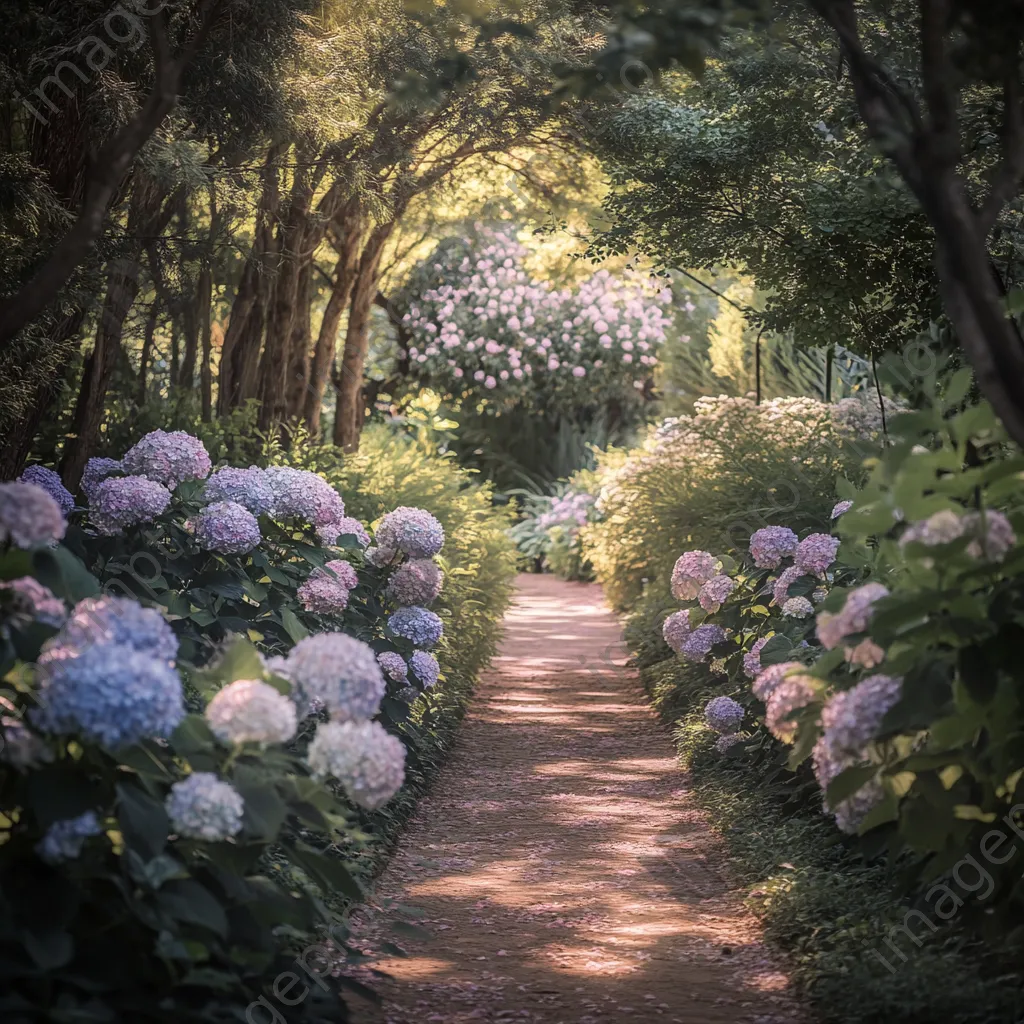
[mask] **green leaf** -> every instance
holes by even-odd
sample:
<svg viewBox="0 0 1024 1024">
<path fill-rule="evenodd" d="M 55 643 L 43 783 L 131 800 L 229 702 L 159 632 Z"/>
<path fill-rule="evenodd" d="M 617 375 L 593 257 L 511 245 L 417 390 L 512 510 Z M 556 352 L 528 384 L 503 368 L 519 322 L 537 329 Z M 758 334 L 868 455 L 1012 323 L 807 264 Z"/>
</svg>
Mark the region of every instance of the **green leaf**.
<svg viewBox="0 0 1024 1024">
<path fill-rule="evenodd" d="M 227 915 L 219 900 L 207 889 L 193 878 L 180 881 L 170 881 L 160 892 L 156 900 L 161 909 L 179 921 L 199 926 L 208 929 L 223 938 L 227 936 L 228 924 Z"/>
<path fill-rule="evenodd" d="M 991 663 L 983 647 L 975 645 L 961 649 L 958 660 L 960 681 L 971 698 L 981 704 L 989 704 L 994 697 L 998 686 L 998 672 Z"/>
<path fill-rule="evenodd" d="M 292 641 L 297 643 L 309 635 L 308 631 L 298 618 L 292 609 L 285 607 L 281 613 L 282 623 Z"/>
<path fill-rule="evenodd" d="M 287 816 L 288 810 L 287 805 L 264 774 L 245 767 L 238 767 L 231 780 L 245 801 L 243 822 L 247 833 L 269 843 L 276 838 Z"/>
<path fill-rule="evenodd" d="M 190 759 L 197 754 L 209 753 L 215 748 L 216 740 L 205 719 L 199 715 L 188 715 L 175 730 L 170 739 L 171 748 L 180 756 Z"/>
<path fill-rule="evenodd" d="M 762 666 L 777 664 L 790 660 L 794 646 L 787 636 L 776 634 L 765 644 L 760 653 L 760 659 Z"/>
<path fill-rule="evenodd" d="M 72 603 L 76 603 L 86 598 L 97 596 L 100 592 L 99 583 L 74 554 L 62 545 L 53 548 L 33 552 L 32 561 L 35 576 L 52 590 Z"/>
<path fill-rule="evenodd" d="M 286 846 L 290 859 L 305 872 L 327 893 L 337 891 L 355 900 L 364 899 L 363 889 L 340 858 L 322 854 L 302 843 L 295 843 Z"/>
<path fill-rule="evenodd" d="M 246 638 L 237 635 L 230 637 L 215 664 L 204 673 L 226 684 L 242 679 L 260 679 L 264 673 L 263 664 L 258 651 Z"/>
<path fill-rule="evenodd" d="M 137 786 L 125 783 L 117 787 L 118 797 L 117 816 L 126 846 L 136 851 L 144 862 L 150 862 L 159 856 L 165 848 L 169 832 L 169 821 L 163 804 Z"/>
<path fill-rule="evenodd" d="M 40 825 L 46 829 L 55 822 L 79 816 L 89 810 L 94 810 L 103 803 L 100 792 L 96 786 L 84 773 L 67 762 L 45 767 L 29 775 L 27 786 L 28 802 Z"/>
<path fill-rule="evenodd" d="M 829 807 L 834 809 L 839 803 L 858 792 L 861 788 L 877 775 L 878 766 L 870 764 L 860 764 L 846 769 L 839 773 L 827 787 L 826 798 Z"/>
</svg>

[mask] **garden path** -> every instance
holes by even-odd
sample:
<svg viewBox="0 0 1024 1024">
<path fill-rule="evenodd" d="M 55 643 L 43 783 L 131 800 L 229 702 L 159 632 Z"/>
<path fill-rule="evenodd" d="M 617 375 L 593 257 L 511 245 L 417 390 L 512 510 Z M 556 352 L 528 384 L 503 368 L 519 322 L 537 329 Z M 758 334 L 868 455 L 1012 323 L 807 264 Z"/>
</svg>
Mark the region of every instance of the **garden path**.
<svg viewBox="0 0 1024 1024">
<path fill-rule="evenodd" d="M 676 763 L 670 738 L 646 706 L 634 673 L 628 670 L 618 622 L 605 607 L 599 586 L 522 575 L 499 657 L 482 682 L 449 762 L 431 793 L 422 801 L 374 895 L 378 907 L 393 901 L 422 908 L 430 940 L 398 939 L 408 958 L 386 958 L 379 966 L 393 977 L 373 984 L 386 998 L 383 1011 L 360 1005 L 355 1020 L 404 1024 L 527 1021 L 537 1024 L 596 1024 L 624 1020 L 715 1024 L 788 1022 L 802 1019 L 776 961 L 764 950 L 757 927 L 721 868 L 724 850 L 709 830 Z M 367 907 L 355 925 L 366 950 L 379 949 L 374 911 Z"/>
</svg>

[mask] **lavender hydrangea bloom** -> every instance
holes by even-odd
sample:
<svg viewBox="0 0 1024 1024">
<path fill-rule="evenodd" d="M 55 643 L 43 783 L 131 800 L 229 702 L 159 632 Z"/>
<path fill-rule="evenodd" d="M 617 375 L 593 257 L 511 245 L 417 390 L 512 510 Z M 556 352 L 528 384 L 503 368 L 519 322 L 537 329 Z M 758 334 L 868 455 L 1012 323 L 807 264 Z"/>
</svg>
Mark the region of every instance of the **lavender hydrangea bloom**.
<svg viewBox="0 0 1024 1024">
<path fill-rule="evenodd" d="M 766 703 L 775 689 L 790 672 L 803 668 L 801 663 L 794 661 L 772 664 L 761 671 L 752 684 L 752 692 L 756 698 Z"/>
<path fill-rule="evenodd" d="M 814 610 L 812 602 L 806 597 L 802 596 L 794 596 L 786 600 L 782 606 L 782 614 L 787 617 L 801 618 L 805 618 L 811 615 Z"/>
<path fill-rule="evenodd" d="M 788 592 L 791 585 L 808 573 L 797 566 L 792 566 L 785 569 L 774 582 L 773 589 L 773 599 L 776 605 L 782 607 L 789 598 Z"/>
<path fill-rule="evenodd" d="M 767 526 L 755 532 L 750 539 L 749 549 L 755 564 L 760 568 L 777 568 L 785 557 L 790 557 L 795 554 L 798 544 L 798 537 L 790 528 L 779 526 Z"/>
<path fill-rule="evenodd" d="M 409 664 L 414 675 L 424 689 L 431 689 L 437 684 L 440 672 L 439 663 L 433 655 L 425 651 L 415 651 L 411 656 Z"/>
<path fill-rule="evenodd" d="M 698 593 L 698 599 L 702 608 L 710 614 L 715 612 L 719 609 L 736 587 L 736 582 L 727 575 L 716 575 L 702 585 Z"/>
<path fill-rule="evenodd" d="M 302 702 L 321 701 L 333 718 L 339 721 L 372 719 L 379 711 L 385 692 L 385 682 L 374 652 L 367 644 L 344 634 L 335 632 L 306 637 L 294 647 L 288 659 L 288 672 Z"/>
<path fill-rule="evenodd" d="M 358 585 L 358 578 L 353 567 L 343 560 L 333 560 L 326 563 L 324 569 L 318 568 L 314 569 L 308 580 L 299 587 L 297 595 L 304 607 L 308 611 L 326 615 L 338 615 L 346 609 L 349 599 L 350 591 Z"/>
<path fill-rule="evenodd" d="M 902 693 L 902 678 L 878 674 L 865 678 L 851 689 L 837 693 L 827 702 L 822 714 L 823 737 L 833 756 L 860 759 L 865 749 L 874 738 L 886 714 L 898 701 Z"/>
<path fill-rule="evenodd" d="M 826 648 L 830 650 L 838 646 L 846 636 L 866 632 L 874 611 L 874 603 L 889 595 L 889 591 L 883 584 L 872 582 L 850 591 L 847 595 L 842 609 L 838 613 L 822 612 L 817 615 L 817 631 L 819 639 Z"/>
<path fill-rule="evenodd" d="M 931 515 L 926 519 L 911 524 L 900 537 L 899 543 L 902 548 L 910 543 L 918 543 L 931 547 L 950 543 L 960 538 L 964 532 L 963 517 L 951 509 L 944 509 Z"/>
<path fill-rule="evenodd" d="M 766 711 L 766 726 L 774 737 L 784 743 L 792 743 L 796 735 L 797 723 L 789 718 L 796 711 L 805 707 L 815 699 L 816 692 L 808 676 L 792 675 L 780 680 L 768 697 Z"/>
<path fill-rule="evenodd" d="M 439 521 L 427 511 L 419 508 L 402 506 L 386 514 L 379 523 L 376 533 L 378 547 L 399 551 L 413 558 L 431 558 L 439 553 L 444 546 L 445 538 L 444 531 Z"/>
<path fill-rule="evenodd" d="M 10 539 L 17 548 L 29 549 L 55 543 L 64 537 L 67 525 L 59 505 L 50 494 L 36 484 L 15 481 L 0 484 L 0 544 Z"/>
<path fill-rule="evenodd" d="M 208 453 L 199 438 L 182 431 L 165 432 L 159 429 L 145 435 L 122 457 L 122 465 L 128 474 L 145 477 L 171 490 L 187 480 L 206 479 L 212 466 Z"/>
<path fill-rule="evenodd" d="M 389 630 L 394 634 L 410 641 L 418 647 L 428 648 L 436 646 L 443 635 L 443 624 L 441 619 L 434 613 L 422 607 L 413 606 L 401 608 L 389 617 L 387 624 Z"/>
<path fill-rule="evenodd" d="M 32 712 L 33 721 L 44 731 L 54 733 L 75 733 L 114 750 L 150 738 L 167 738 L 185 716 L 182 686 L 178 675 L 164 662 L 125 645 L 105 644 L 88 648 L 76 657 L 55 657 L 41 665 L 40 680 L 41 707 Z"/>
<path fill-rule="evenodd" d="M 142 476 L 109 477 L 97 485 L 90 500 L 90 517 L 99 532 L 109 536 L 120 534 L 128 527 L 153 520 L 166 510 L 171 500 L 170 491 L 161 484 Z"/>
<path fill-rule="evenodd" d="M 713 647 L 726 639 L 725 630 L 718 626 L 709 624 L 704 624 L 697 627 L 690 632 L 682 644 L 679 653 L 684 658 L 692 661 L 701 662 L 705 660 Z"/>
<path fill-rule="evenodd" d="M 719 736 L 715 743 L 715 750 L 720 754 L 724 754 L 735 745 L 746 739 L 745 734 L 739 733 L 732 733 Z"/>
<path fill-rule="evenodd" d="M 666 619 L 663 625 L 662 632 L 663 638 L 672 650 L 679 653 L 685 639 L 691 630 L 689 610 L 682 610 L 671 614 Z"/>
<path fill-rule="evenodd" d="M 674 566 L 671 578 L 671 592 L 678 601 L 693 600 L 698 596 L 701 586 L 717 574 L 719 563 L 709 552 L 698 550 L 694 550 L 685 553 L 678 558 Z"/>
<path fill-rule="evenodd" d="M 227 554 L 245 554 L 257 546 L 262 540 L 258 522 L 254 515 L 241 505 L 230 501 L 222 501 L 207 506 L 198 512 L 192 521 L 195 539 L 200 549 Z"/>
<path fill-rule="evenodd" d="M 810 535 L 799 543 L 794 557 L 796 566 L 805 572 L 820 575 L 834 562 L 841 541 L 827 534 L 818 533 Z"/>
<path fill-rule="evenodd" d="M 869 811 L 880 802 L 884 795 L 884 790 L 877 778 L 870 780 L 855 793 L 838 803 L 835 808 L 829 808 L 827 798 L 823 799 L 823 810 L 834 815 L 838 828 L 848 834 L 856 834 Z M 812 756 L 814 775 L 824 795 L 828 786 L 843 770 L 857 764 L 858 760 L 834 756 L 823 736 L 815 745 Z"/>
<path fill-rule="evenodd" d="M 724 734 L 735 734 L 741 725 L 745 714 L 743 707 L 732 698 L 725 696 L 718 696 L 709 701 L 705 708 L 704 715 L 706 723 L 717 732 Z"/>
<path fill-rule="evenodd" d="M 101 834 L 103 830 L 98 817 L 94 811 L 88 811 L 76 817 L 55 822 L 49 828 L 43 838 L 36 846 L 36 850 L 41 859 L 53 865 L 78 858 L 87 839 Z"/>
<path fill-rule="evenodd" d="M 830 517 L 831 520 L 835 520 L 850 510 L 853 506 L 853 502 L 849 500 L 841 500 L 835 504 L 831 512 Z"/>
<path fill-rule="evenodd" d="M 212 474 L 206 483 L 203 493 L 204 500 L 211 503 L 218 502 L 232 502 L 242 506 L 255 516 L 269 514 L 274 506 L 274 493 L 265 471 L 256 465 L 245 468 L 225 467 Z"/>
<path fill-rule="evenodd" d="M 338 780 L 354 803 L 369 810 L 379 809 L 398 792 L 404 781 L 405 747 L 399 739 L 390 735 L 376 722 L 347 723 L 330 722 L 319 726 L 306 756 L 311 769 L 316 777 L 333 776 Z"/>
<path fill-rule="evenodd" d="M 388 596 L 399 605 L 406 606 L 418 605 L 423 606 L 428 605 L 439 596 L 442 586 L 442 574 L 440 569 L 433 561 L 426 559 L 412 559 L 399 567 L 390 579 L 388 587 Z"/>
<path fill-rule="evenodd" d="M 1017 538 L 1009 521 L 1004 514 L 995 510 L 987 509 L 983 514 L 978 511 L 967 512 L 962 519 L 964 534 L 975 537 L 966 548 L 967 554 L 976 559 L 984 558 L 989 561 L 1001 561 L 1016 544 Z"/>
<path fill-rule="evenodd" d="M 40 737 L 26 727 L 21 719 L 12 715 L 0 717 L 0 761 L 10 765 L 18 771 L 24 773 L 35 769 L 54 760 L 53 751 Z"/>
<path fill-rule="evenodd" d="M 65 518 L 73 510 L 75 502 L 71 493 L 65 488 L 59 475 L 52 470 L 40 465 L 34 465 L 25 469 L 19 478 L 21 482 L 35 484 L 47 492 L 57 503 Z"/>
<path fill-rule="evenodd" d="M 194 772 L 185 779 L 174 784 L 165 802 L 165 808 L 174 831 L 183 837 L 199 839 L 209 842 L 223 841 L 238 834 L 243 827 L 244 799 L 233 786 L 209 772 Z"/>
<path fill-rule="evenodd" d="M 178 640 L 170 626 L 159 611 L 144 607 L 130 598 L 101 596 L 82 600 L 75 606 L 70 617 L 53 642 L 64 652 L 74 655 L 91 646 L 110 644 L 126 646 L 171 665 L 177 657 Z"/>
<path fill-rule="evenodd" d="M 83 473 L 80 487 L 82 492 L 91 503 L 94 493 L 99 484 L 112 475 L 124 471 L 120 460 L 105 458 L 89 458 Z"/>
<path fill-rule="evenodd" d="M 272 515 L 279 519 L 300 519 L 313 526 L 322 544 L 332 545 L 341 533 L 341 524 L 346 520 L 344 502 L 340 494 L 322 477 L 315 473 L 286 466 L 274 466 L 265 471 L 274 496 Z"/>
<path fill-rule="evenodd" d="M 743 659 L 743 666 L 745 675 L 749 678 L 753 679 L 761 672 L 762 668 L 760 660 L 760 653 L 770 638 L 764 637 L 755 641 L 750 651 L 744 654 Z"/>
<path fill-rule="evenodd" d="M 270 685 L 258 680 L 236 680 L 219 691 L 211 700 L 205 711 L 205 716 L 213 734 L 227 744 L 257 743 L 262 744 L 285 743 L 294 737 L 297 729 L 297 715 L 294 703 Z"/>
<path fill-rule="evenodd" d="M 394 682 L 402 682 L 408 679 L 408 667 L 404 658 L 396 652 L 389 652 L 377 654 L 377 661 L 385 675 Z"/>
<path fill-rule="evenodd" d="M 0 582 L 0 591 L 7 592 L 11 621 L 16 625 L 22 625 L 34 621 L 53 627 L 60 627 L 67 618 L 67 612 L 64 602 L 55 596 L 51 590 L 30 576 L 25 576 L 13 580 Z"/>
<path fill-rule="evenodd" d="M 400 557 L 398 552 L 394 549 L 371 546 L 365 551 L 365 559 L 371 565 L 377 568 L 383 568 L 393 563 L 396 559 Z"/>
</svg>

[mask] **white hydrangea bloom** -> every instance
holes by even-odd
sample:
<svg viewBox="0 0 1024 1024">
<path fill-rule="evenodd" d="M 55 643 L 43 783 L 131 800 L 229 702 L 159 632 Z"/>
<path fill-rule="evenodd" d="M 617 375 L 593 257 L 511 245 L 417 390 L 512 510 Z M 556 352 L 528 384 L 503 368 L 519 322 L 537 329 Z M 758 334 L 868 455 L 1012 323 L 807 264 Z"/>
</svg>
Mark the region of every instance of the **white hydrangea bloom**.
<svg viewBox="0 0 1024 1024">
<path fill-rule="evenodd" d="M 296 687 L 303 701 L 309 703 L 319 700 L 328 710 L 332 718 L 338 721 L 363 721 L 371 719 L 378 713 L 385 691 L 385 681 L 374 651 L 365 643 L 347 635 L 335 632 L 306 637 L 294 647 L 288 659 L 288 677 Z"/>
<path fill-rule="evenodd" d="M 308 764 L 317 777 L 331 775 L 340 782 L 354 803 L 369 810 L 380 808 L 397 793 L 404 781 L 405 748 L 401 741 L 391 735 L 377 722 L 330 722 L 319 726 L 308 752 Z"/>
<path fill-rule="evenodd" d="M 214 734 L 226 744 L 239 744 L 249 742 L 262 744 L 285 743 L 294 737 L 297 729 L 297 713 L 294 703 L 268 684 L 257 680 L 237 680 L 220 690 L 209 703 L 205 713 L 206 720 Z"/>
</svg>

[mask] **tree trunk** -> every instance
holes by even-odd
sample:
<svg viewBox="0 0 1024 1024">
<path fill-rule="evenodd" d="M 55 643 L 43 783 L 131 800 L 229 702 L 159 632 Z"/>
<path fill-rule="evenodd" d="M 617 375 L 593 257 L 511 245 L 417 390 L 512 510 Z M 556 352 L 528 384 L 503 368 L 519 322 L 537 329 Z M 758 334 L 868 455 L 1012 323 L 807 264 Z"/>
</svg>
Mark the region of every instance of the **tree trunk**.
<svg viewBox="0 0 1024 1024">
<path fill-rule="evenodd" d="M 337 404 L 334 429 L 334 443 L 347 452 L 357 452 L 363 424 L 364 412 L 362 401 L 364 366 L 368 349 L 370 318 L 379 284 L 379 268 L 384 247 L 397 222 L 392 220 L 373 229 L 362 252 L 353 288 L 345 346 L 340 374 L 337 385 Z"/>
<path fill-rule="evenodd" d="M 156 298 L 150 307 L 145 328 L 143 344 L 141 352 L 136 401 L 138 407 L 143 407 L 147 399 L 147 379 L 149 363 L 152 356 L 160 303 Z"/>
<path fill-rule="evenodd" d="M 311 308 L 313 300 L 313 259 L 302 264 L 299 275 L 296 305 L 293 312 L 291 335 L 288 341 L 288 357 L 286 397 L 287 417 L 289 421 L 301 418 L 308 385 L 309 361 L 311 342 Z"/>
<path fill-rule="evenodd" d="M 208 423 L 212 421 L 212 296 L 213 286 L 211 265 L 207 262 L 200 273 L 198 286 L 197 309 L 201 339 L 202 359 L 200 367 L 201 413 L 203 422 Z"/>
<path fill-rule="evenodd" d="M 351 202 L 341 223 L 341 235 L 335 242 L 339 257 L 334 273 L 332 289 L 324 313 L 310 366 L 303 415 L 310 433 L 314 435 L 319 434 L 324 391 L 334 365 L 337 337 L 342 317 L 350 299 L 359 261 L 359 242 L 363 228 L 361 211 Z"/>
</svg>

